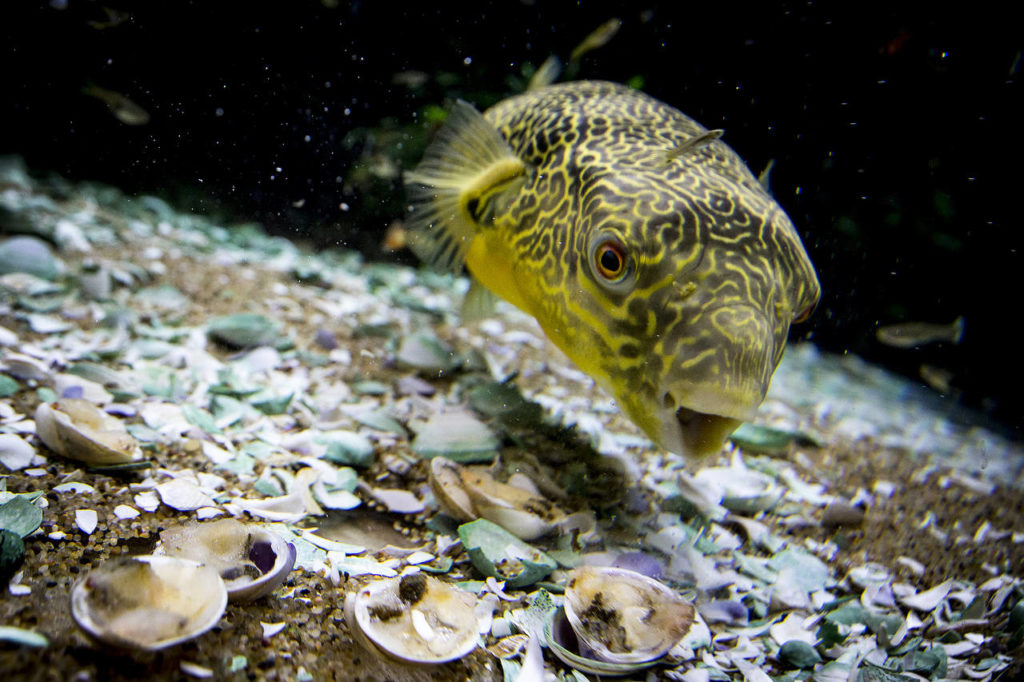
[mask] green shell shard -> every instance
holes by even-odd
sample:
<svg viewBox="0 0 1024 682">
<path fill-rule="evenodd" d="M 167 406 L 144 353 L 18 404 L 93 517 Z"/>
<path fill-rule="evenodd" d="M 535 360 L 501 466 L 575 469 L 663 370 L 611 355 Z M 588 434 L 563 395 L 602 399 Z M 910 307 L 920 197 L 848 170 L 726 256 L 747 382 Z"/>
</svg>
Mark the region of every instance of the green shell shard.
<svg viewBox="0 0 1024 682">
<path fill-rule="evenodd" d="M 557 567 L 557 563 L 544 553 L 519 539 L 499 526 L 482 519 L 458 526 L 458 533 L 463 545 L 467 550 L 474 567 L 484 575 L 507 581 L 507 585 L 510 589 L 530 585 L 546 577 Z"/>
</svg>

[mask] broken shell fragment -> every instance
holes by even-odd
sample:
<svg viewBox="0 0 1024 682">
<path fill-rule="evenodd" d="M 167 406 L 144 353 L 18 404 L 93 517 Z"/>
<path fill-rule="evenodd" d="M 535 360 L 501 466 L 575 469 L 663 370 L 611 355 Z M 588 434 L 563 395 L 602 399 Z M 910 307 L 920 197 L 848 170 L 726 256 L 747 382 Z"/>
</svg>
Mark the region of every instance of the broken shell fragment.
<svg viewBox="0 0 1024 682">
<path fill-rule="evenodd" d="M 572 571 L 566 584 L 565 595 L 565 615 L 579 642 L 579 650 L 582 657 L 610 663 L 631 665 L 646 664 L 663 656 L 684 636 L 694 622 L 696 608 L 661 582 L 631 570 L 611 567 L 583 566 Z"/>
<path fill-rule="evenodd" d="M 463 546 L 469 555 L 473 565 L 482 575 L 505 581 L 509 589 L 527 586 L 545 578 L 558 566 L 553 558 L 519 539 L 499 526 L 485 519 L 479 519 L 472 522 L 460 525 L 458 529 L 458 534 Z"/>
<path fill-rule="evenodd" d="M 476 596 L 470 593 L 419 572 L 405 576 L 377 581 L 346 597 L 345 608 L 346 619 L 351 625 L 355 637 L 366 649 L 406 663 L 435 664 L 456 660 L 469 654 L 476 648 L 478 639 L 478 624 L 475 612 Z"/>
<path fill-rule="evenodd" d="M 53 404 L 41 403 L 35 413 L 37 435 L 50 449 L 60 455 L 94 465 L 122 464 L 141 459 L 141 449 L 135 438 L 129 434 L 120 420 L 106 413 L 88 401 L 78 398 L 60 399 Z"/>
<path fill-rule="evenodd" d="M 191 523 L 170 528 L 160 533 L 161 541 L 154 554 L 192 559 L 211 566 L 218 572 L 225 584 L 229 599 L 234 602 L 248 602 L 269 594 L 285 580 L 293 567 L 296 557 L 296 548 L 276 534 L 263 528 L 231 519 L 224 519 L 208 523 Z"/>
<path fill-rule="evenodd" d="M 152 651 L 172 646 L 196 637 L 214 626 L 223 614 L 227 601 L 227 590 L 215 569 L 192 560 L 166 556 L 137 556 L 111 560 L 96 567 L 76 583 L 71 592 L 71 611 L 76 624 L 97 640 L 123 648 Z"/>
<path fill-rule="evenodd" d="M 470 414 L 458 412 L 436 414 L 420 426 L 411 445 L 414 452 L 421 457 L 428 458 L 443 456 L 462 462 L 481 461 L 492 461 L 496 450 L 500 445 L 500 441 L 490 428 Z"/>
<path fill-rule="evenodd" d="M 718 496 L 723 506 L 735 512 L 750 513 L 771 509 L 780 501 L 785 491 L 772 477 L 758 471 L 737 466 L 727 467 L 706 467 L 697 472 L 693 478 L 704 489 Z"/>
</svg>

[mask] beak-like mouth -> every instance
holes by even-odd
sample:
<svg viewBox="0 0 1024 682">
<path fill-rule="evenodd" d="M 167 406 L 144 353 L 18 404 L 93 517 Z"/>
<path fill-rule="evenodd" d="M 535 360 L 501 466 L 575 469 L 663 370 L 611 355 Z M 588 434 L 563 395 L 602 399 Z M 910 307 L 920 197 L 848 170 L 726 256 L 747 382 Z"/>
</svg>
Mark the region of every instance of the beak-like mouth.
<svg viewBox="0 0 1024 682">
<path fill-rule="evenodd" d="M 674 444 L 664 444 L 668 449 L 696 458 L 702 458 L 717 453 L 734 430 L 741 424 L 742 420 L 699 412 L 681 406 L 676 412 L 677 440 Z"/>
<path fill-rule="evenodd" d="M 670 451 L 697 459 L 718 453 L 730 435 L 740 424 L 753 418 L 761 398 L 760 394 L 723 391 L 721 387 L 712 385 L 689 386 L 683 395 L 670 391 L 665 393 L 662 400 L 662 412 L 660 417 L 662 428 L 661 445 Z"/>
<path fill-rule="evenodd" d="M 752 420 L 765 395 L 777 362 L 774 327 L 763 312 L 749 305 L 729 305 L 708 311 L 694 334 L 696 340 L 660 383 L 661 403 L 658 416 L 661 430 L 661 445 L 671 451 L 690 457 L 698 458 L 717 453 L 731 434 L 742 422 Z"/>
</svg>

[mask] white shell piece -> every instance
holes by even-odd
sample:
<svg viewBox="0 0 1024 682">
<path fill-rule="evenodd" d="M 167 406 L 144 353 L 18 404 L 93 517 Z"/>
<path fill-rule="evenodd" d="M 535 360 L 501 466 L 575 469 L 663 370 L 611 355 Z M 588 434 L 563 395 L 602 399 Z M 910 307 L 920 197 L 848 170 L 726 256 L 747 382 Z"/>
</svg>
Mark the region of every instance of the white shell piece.
<svg viewBox="0 0 1024 682">
<path fill-rule="evenodd" d="M 48 364 L 31 356 L 18 353 L 10 353 L 3 358 L 1 366 L 6 373 L 18 380 L 43 382 L 49 380 L 52 375 Z"/>
<path fill-rule="evenodd" d="M 362 502 L 360 498 L 349 491 L 342 489 L 328 490 L 324 478 L 320 477 L 312 486 L 311 489 L 316 500 L 324 507 L 328 509 L 340 509 L 345 510 L 352 509 L 359 506 Z"/>
<path fill-rule="evenodd" d="M 120 420 L 104 412 L 86 400 L 73 398 L 59 400 L 54 404 L 41 403 L 35 413 L 37 435 L 52 450 L 60 455 L 94 465 L 105 465 L 127 463 L 141 458 L 141 451 L 138 442 L 128 432 Z"/>
<path fill-rule="evenodd" d="M 68 391 L 78 389 L 80 393 L 79 397 L 97 405 L 104 405 L 113 401 L 113 396 L 101 384 L 76 375 L 63 373 L 65 374 L 57 374 L 54 378 L 54 390 L 58 396 L 65 396 Z"/>
<path fill-rule="evenodd" d="M 192 511 L 202 507 L 215 505 L 213 501 L 198 485 L 186 479 L 177 478 L 157 485 L 156 490 L 163 503 L 172 508 L 181 511 Z"/>
<path fill-rule="evenodd" d="M 402 661 L 421 664 L 435 664 L 460 659 L 476 649 L 478 638 L 478 625 L 475 610 L 476 598 L 473 594 L 421 573 L 413 573 L 405 576 L 376 581 L 346 597 L 346 617 L 361 644 L 368 649 Z"/>
<path fill-rule="evenodd" d="M 27 318 L 30 328 L 35 332 L 42 334 L 48 334 L 61 333 L 72 329 L 73 325 L 53 315 L 41 314 L 28 314 Z"/>
<path fill-rule="evenodd" d="M 71 610 L 76 623 L 90 635 L 104 642 L 122 647 L 150 651 L 158 650 L 192 639 L 215 625 L 223 613 L 227 602 L 227 593 L 223 582 L 213 568 L 187 559 L 162 556 L 138 556 L 111 560 L 97 566 L 76 583 L 71 593 Z"/>
<path fill-rule="evenodd" d="M 292 523 L 302 520 L 306 515 L 307 504 L 302 490 L 297 488 L 287 495 L 256 500 L 248 499 L 237 499 L 233 502 L 241 509 L 255 516 L 273 521 Z"/>
<path fill-rule="evenodd" d="M 707 467 L 697 472 L 693 478 L 701 487 L 721 493 L 721 504 L 731 510 L 741 512 L 761 511 L 774 507 L 785 492 L 772 477 L 757 471 L 739 466 L 728 467 Z"/>
<path fill-rule="evenodd" d="M 5 433 L 0 435 L 0 461 L 9 471 L 16 471 L 30 466 L 35 455 L 35 449 L 19 436 Z"/>
<path fill-rule="evenodd" d="M 0 346 L 12 346 L 16 345 L 19 339 L 17 334 L 4 326 L 0 326 Z"/>
<path fill-rule="evenodd" d="M 98 515 L 96 511 L 91 509 L 80 509 L 75 512 L 76 525 L 79 529 L 86 534 L 90 534 L 96 529 L 98 522 Z"/>
<path fill-rule="evenodd" d="M 85 483 L 74 481 L 69 482 L 57 485 L 52 488 L 53 492 L 63 493 L 68 492 L 74 494 L 92 494 L 96 492 L 96 489 L 90 485 Z"/>
<path fill-rule="evenodd" d="M 266 623 L 261 621 L 260 623 L 263 633 L 263 639 L 266 640 L 283 631 L 287 624 L 286 622 L 272 623 Z"/>
<path fill-rule="evenodd" d="M 129 519 L 134 518 L 140 515 L 139 511 L 127 505 L 119 505 L 114 508 L 113 512 L 116 517 L 120 519 Z"/>
<path fill-rule="evenodd" d="M 613 663 L 641 663 L 661 657 L 683 637 L 694 623 L 695 607 L 662 583 L 637 572 L 614 567 L 583 566 L 571 572 L 565 589 L 565 615 L 581 643 L 590 648 L 590 657 Z"/>
<path fill-rule="evenodd" d="M 432 553 L 421 551 L 416 551 L 405 558 L 406 563 L 410 565 L 415 565 L 432 561 L 435 557 Z"/>
<path fill-rule="evenodd" d="M 421 512 L 425 509 L 424 503 L 411 492 L 406 490 L 395 489 L 374 488 L 370 490 L 370 494 L 374 499 L 385 507 L 389 512 L 407 514 L 413 514 Z"/>
<path fill-rule="evenodd" d="M 210 669 L 192 662 L 182 660 L 179 664 L 179 667 L 182 672 L 192 677 L 199 679 L 208 679 L 213 677 L 214 671 Z"/>
<path fill-rule="evenodd" d="M 154 512 L 160 506 L 160 499 L 155 491 L 144 491 L 134 495 L 134 500 L 137 506 L 147 512 Z"/>
<path fill-rule="evenodd" d="M 933 611 L 947 596 L 952 589 L 954 584 L 952 580 L 947 580 L 928 590 L 908 596 L 901 597 L 900 602 L 906 606 L 920 611 L 927 612 Z"/>
</svg>

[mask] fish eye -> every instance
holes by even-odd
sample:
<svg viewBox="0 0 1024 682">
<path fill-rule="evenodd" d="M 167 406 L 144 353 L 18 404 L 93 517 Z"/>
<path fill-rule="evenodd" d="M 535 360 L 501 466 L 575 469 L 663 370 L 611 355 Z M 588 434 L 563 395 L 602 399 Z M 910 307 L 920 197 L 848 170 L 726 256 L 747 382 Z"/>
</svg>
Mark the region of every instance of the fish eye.
<svg viewBox="0 0 1024 682">
<path fill-rule="evenodd" d="M 619 284 L 627 278 L 631 270 L 629 257 L 624 244 L 616 237 L 609 235 L 595 241 L 594 245 L 591 250 L 591 267 L 602 282 L 609 284 Z"/>
<path fill-rule="evenodd" d="M 599 247 L 595 257 L 597 269 L 600 275 L 606 279 L 612 280 L 616 280 L 623 274 L 625 267 L 625 259 L 620 245 L 610 242 L 606 242 Z"/>
</svg>

